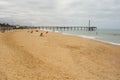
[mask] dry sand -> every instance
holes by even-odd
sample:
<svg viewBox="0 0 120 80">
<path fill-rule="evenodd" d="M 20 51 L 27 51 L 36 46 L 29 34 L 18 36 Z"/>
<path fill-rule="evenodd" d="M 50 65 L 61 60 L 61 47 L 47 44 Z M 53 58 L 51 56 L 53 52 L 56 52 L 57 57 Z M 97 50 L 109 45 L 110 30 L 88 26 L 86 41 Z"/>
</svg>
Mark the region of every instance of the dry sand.
<svg viewBox="0 0 120 80">
<path fill-rule="evenodd" d="M 42 37 L 40 37 L 40 32 L 45 32 L 38 30 L 40 31 L 36 33 L 34 29 L 33 33 L 27 32 L 29 30 L 15 30 L 13 31 L 9 31 L 4 33 L 0 33 L 0 80 L 120 80 L 120 46 L 117 46 L 89 39 L 88 39 L 77 37 L 67 35 L 63 35 L 60 33 L 54 33 L 50 32 Z"/>
</svg>

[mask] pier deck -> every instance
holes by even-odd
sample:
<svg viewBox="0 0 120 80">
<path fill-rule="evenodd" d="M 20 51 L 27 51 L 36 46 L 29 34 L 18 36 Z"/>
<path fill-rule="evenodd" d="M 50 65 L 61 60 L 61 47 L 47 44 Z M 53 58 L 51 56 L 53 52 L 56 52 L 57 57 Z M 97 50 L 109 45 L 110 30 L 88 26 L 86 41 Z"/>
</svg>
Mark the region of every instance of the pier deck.
<svg viewBox="0 0 120 80">
<path fill-rule="evenodd" d="M 51 30 L 55 30 L 59 31 L 64 30 L 79 30 L 92 31 L 96 31 L 97 29 L 97 27 L 87 27 L 73 26 L 41 26 L 39 27 L 29 27 L 32 28 L 40 29 Z"/>
</svg>

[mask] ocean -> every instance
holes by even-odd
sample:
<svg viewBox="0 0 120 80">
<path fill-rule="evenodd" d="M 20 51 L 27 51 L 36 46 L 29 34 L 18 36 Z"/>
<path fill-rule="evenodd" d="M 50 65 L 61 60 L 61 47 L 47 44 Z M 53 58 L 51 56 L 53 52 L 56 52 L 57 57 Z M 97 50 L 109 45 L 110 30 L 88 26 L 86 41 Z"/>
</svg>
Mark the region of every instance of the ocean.
<svg viewBox="0 0 120 80">
<path fill-rule="evenodd" d="M 88 38 L 93 39 L 107 43 L 113 44 L 116 45 L 120 45 L 120 29 L 99 29 L 95 31 L 83 31 L 85 30 L 81 31 L 82 30 L 78 31 L 73 31 L 75 30 L 71 31 L 60 31 L 63 33 L 77 36 Z"/>
</svg>

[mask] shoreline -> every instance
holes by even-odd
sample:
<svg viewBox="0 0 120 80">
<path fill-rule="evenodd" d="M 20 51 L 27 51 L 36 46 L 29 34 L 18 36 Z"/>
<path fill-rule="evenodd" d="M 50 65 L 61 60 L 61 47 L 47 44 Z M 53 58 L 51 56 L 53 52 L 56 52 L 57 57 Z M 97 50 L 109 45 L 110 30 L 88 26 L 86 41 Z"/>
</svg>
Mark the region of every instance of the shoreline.
<svg viewBox="0 0 120 80">
<path fill-rule="evenodd" d="M 83 35 L 77 35 L 69 33 L 59 32 L 58 30 L 58 33 L 62 33 L 64 35 L 69 35 L 73 36 L 80 37 L 93 40 L 101 42 L 108 44 L 115 45 L 116 46 L 120 46 L 120 43 L 118 43 L 107 41 L 99 39 L 97 39 L 94 37 Z"/>
</svg>

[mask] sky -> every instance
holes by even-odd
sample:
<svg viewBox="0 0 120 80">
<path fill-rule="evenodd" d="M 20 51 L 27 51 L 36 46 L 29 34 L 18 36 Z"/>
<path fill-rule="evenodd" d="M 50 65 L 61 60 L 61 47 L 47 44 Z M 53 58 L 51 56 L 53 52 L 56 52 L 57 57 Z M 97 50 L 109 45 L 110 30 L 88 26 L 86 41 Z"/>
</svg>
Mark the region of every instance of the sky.
<svg viewBox="0 0 120 80">
<path fill-rule="evenodd" d="M 53 26 L 88 26 L 88 21 L 91 20 L 91 26 L 95 26 L 99 28 L 109 28 L 120 29 L 120 0 L 0 0 L 0 21 L 1 23 L 5 22 L 11 24 L 27 25 L 38 26 L 48 26 L 46 25 Z"/>
</svg>

